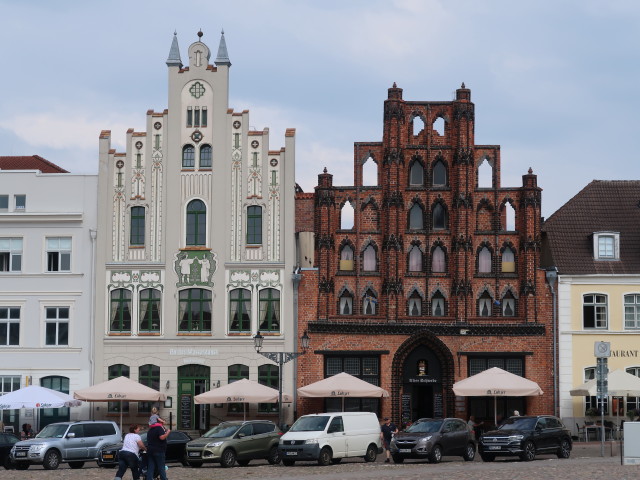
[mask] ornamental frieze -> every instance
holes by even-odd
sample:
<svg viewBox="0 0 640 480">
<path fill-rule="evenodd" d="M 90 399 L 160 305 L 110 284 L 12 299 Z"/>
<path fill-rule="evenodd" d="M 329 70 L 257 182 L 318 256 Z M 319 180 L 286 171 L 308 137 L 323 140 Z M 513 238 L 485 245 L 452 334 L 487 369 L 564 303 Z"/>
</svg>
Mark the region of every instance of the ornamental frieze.
<svg viewBox="0 0 640 480">
<path fill-rule="evenodd" d="M 174 257 L 174 270 L 177 274 L 178 280 L 175 287 L 196 286 L 202 286 L 213 287 L 214 284 L 212 279 L 217 267 L 217 256 L 209 251 L 197 250 L 180 250 Z"/>
<path fill-rule="evenodd" d="M 281 272 L 278 270 L 241 269 L 243 270 L 230 270 L 229 275 L 229 282 L 227 285 L 227 289 L 238 288 L 258 289 L 263 288 L 278 288 L 282 286 L 281 279 Z"/>
<path fill-rule="evenodd" d="M 161 284 L 162 274 L 161 270 L 115 270 L 109 272 L 109 282 L 108 289 L 117 288 L 140 289 L 147 288 L 158 288 L 162 289 L 163 285 Z"/>
<path fill-rule="evenodd" d="M 454 162 L 453 160 L 454 165 L 473 165 L 473 149 L 470 147 L 458 147 L 454 155 Z"/>
<path fill-rule="evenodd" d="M 462 119 L 466 119 L 467 121 L 474 122 L 474 105 L 469 103 L 464 104 L 456 104 L 454 108 L 454 120 L 458 121 Z"/>
</svg>

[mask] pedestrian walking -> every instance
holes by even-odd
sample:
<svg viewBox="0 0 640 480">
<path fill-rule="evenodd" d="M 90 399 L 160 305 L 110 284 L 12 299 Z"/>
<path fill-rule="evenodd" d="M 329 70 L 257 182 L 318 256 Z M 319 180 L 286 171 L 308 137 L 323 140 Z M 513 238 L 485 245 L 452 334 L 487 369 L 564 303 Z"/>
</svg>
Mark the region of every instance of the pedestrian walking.
<svg viewBox="0 0 640 480">
<path fill-rule="evenodd" d="M 381 426 L 381 430 L 380 437 L 383 443 L 384 448 L 386 453 L 385 463 L 390 463 L 390 443 L 394 434 L 398 433 L 398 429 L 395 424 L 393 424 L 389 418 L 385 416 L 384 422 Z"/>
<path fill-rule="evenodd" d="M 153 480 L 155 476 L 156 470 L 161 480 L 167 480 L 165 465 L 165 456 L 167 445 L 167 437 L 169 436 L 170 430 L 165 428 L 160 424 L 156 424 L 147 431 L 147 455 L 148 463 L 146 476 L 147 480 Z"/>
<path fill-rule="evenodd" d="M 144 451 L 146 448 L 143 443 L 139 434 L 140 427 L 136 424 L 134 424 L 129 427 L 129 433 L 124 437 L 123 446 L 118 455 L 118 463 L 119 467 L 114 480 L 121 480 L 128 468 L 132 471 L 133 480 L 139 480 L 140 475 L 139 458 L 140 451 Z"/>
</svg>

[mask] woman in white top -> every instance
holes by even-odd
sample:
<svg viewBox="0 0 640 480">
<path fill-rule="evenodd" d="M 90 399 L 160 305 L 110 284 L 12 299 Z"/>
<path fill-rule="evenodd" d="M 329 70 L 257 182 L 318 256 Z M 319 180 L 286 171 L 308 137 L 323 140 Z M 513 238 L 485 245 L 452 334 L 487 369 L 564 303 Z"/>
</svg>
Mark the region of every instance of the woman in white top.
<svg viewBox="0 0 640 480">
<path fill-rule="evenodd" d="M 131 469 L 133 480 L 139 480 L 140 473 L 139 464 L 139 452 L 145 450 L 146 448 L 138 433 L 141 428 L 136 424 L 132 424 L 129 429 L 129 433 L 124 437 L 123 446 L 118 455 L 119 467 L 114 480 L 121 480 L 128 467 Z"/>
</svg>

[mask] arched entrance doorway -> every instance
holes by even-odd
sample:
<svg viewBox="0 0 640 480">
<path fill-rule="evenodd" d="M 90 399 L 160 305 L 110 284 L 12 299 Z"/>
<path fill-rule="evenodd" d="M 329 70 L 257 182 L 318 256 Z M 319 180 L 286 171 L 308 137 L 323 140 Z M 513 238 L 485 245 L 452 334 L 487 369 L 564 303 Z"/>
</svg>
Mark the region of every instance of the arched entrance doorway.
<svg viewBox="0 0 640 480">
<path fill-rule="evenodd" d="M 392 370 L 394 377 L 397 381 L 392 385 L 393 417 L 400 420 L 403 425 L 411 421 L 426 417 L 436 418 L 441 417 L 454 416 L 454 400 L 452 390 L 454 375 L 454 364 L 453 357 L 449 349 L 439 338 L 428 332 L 421 332 L 407 339 L 397 350 L 393 360 Z"/>
<path fill-rule="evenodd" d="M 178 428 L 184 430 L 207 430 L 209 427 L 209 405 L 203 404 L 195 404 L 194 400 L 194 396 L 209 390 L 210 386 L 210 367 L 196 364 L 189 364 L 178 367 L 178 396 L 179 400 L 178 409 Z"/>
</svg>

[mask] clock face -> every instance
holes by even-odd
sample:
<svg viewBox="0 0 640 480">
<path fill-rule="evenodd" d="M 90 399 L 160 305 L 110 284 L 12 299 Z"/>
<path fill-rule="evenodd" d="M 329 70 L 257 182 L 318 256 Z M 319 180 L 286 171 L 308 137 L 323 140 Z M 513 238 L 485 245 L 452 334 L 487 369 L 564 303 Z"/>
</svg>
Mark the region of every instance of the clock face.
<svg viewBox="0 0 640 480">
<path fill-rule="evenodd" d="M 259 144 L 260 143 L 256 140 L 253 140 L 251 143 L 252 148 L 258 148 Z"/>
<path fill-rule="evenodd" d="M 194 131 L 191 136 L 192 140 L 197 143 L 201 141 L 203 137 L 202 133 L 199 131 Z"/>
<path fill-rule="evenodd" d="M 116 167 L 119 169 L 123 168 L 124 164 L 124 161 L 122 160 L 118 160 L 116 163 Z"/>
<path fill-rule="evenodd" d="M 157 130 L 161 129 L 162 128 L 162 124 L 159 122 L 155 122 L 154 124 L 154 128 Z"/>
<path fill-rule="evenodd" d="M 236 129 L 240 128 L 241 124 L 241 122 L 237 120 L 233 122 L 233 127 Z"/>
<path fill-rule="evenodd" d="M 135 144 L 136 149 L 140 150 L 141 149 L 143 145 L 141 141 L 137 141 Z"/>
</svg>

